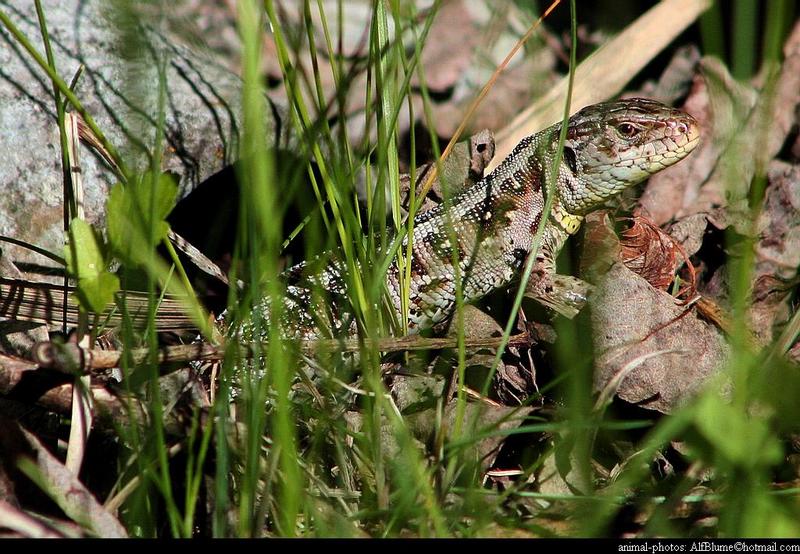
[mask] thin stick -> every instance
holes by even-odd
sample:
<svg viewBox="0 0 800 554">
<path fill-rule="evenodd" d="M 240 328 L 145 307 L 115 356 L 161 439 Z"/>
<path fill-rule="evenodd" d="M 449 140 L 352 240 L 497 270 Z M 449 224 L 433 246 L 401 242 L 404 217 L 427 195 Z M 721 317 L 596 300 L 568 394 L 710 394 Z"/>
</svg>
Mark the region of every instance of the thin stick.
<svg viewBox="0 0 800 554">
<path fill-rule="evenodd" d="M 88 349 L 73 343 L 59 344 L 51 342 L 39 342 L 32 348 L 33 360 L 41 367 L 67 372 L 78 370 L 83 372 L 117 367 L 125 351 Z M 306 340 L 297 341 L 298 349 L 307 355 L 319 352 L 357 352 L 363 348 L 387 352 L 430 350 L 453 348 L 457 346 L 457 338 L 426 338 L 415 336 L 408 336 L 400 338 L 359 339 L 338 340 L 334 339 Z M 206 343 L 188 344 L 159 348 L 155 361 L 159 364 L 198 361 L 218 361 L 224 359 L 226 347 L 222 345 L 214 345 Z M 470 349 L 495 348 L 502 344 L 502 337 L 483 337 L 465 340 L 465 347 Z M 531 338 L 527 332 L 522 332 L 511 337 L 508 344 L 512 346 L 524 347 L 531 345 Z M 141 348 L 130 351 L 130 359 L 133 364 L 141 363 L 148 359 L 150 349 Z M 239 356 L 247 358 L 253 357 L 255 352 L 265 352 L 266 345 L 262 344 L 260 348 L 256 349 L 246 345 L 239 346 Z"/>
</svg>

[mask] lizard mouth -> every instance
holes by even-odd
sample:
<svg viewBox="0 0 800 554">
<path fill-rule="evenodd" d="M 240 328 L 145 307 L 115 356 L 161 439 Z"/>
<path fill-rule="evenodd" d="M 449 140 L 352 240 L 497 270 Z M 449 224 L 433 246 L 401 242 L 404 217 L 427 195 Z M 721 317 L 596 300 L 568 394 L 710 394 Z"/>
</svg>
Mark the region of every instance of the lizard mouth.
<svg viewBox="0 0 800 554">
<path fill-rule="evenodd" d="M 695 119 L 687 114 L 687 118 L 689 121 L 683 123 L 686 127 L 685 135 L 687 142 L 683 147 L 683 151 L 687 154 L 693 150 L 700 143 L 700 132 L 699 125 Z"/>
<path fill-rule="evenodd" d="M 699 125 L 695 118 L 682 112 L 679 118 L 673 119 L 667 122 L 663 137 L 646 146 L 643 153 L 643 165 L 649 173 L 655 173 L 683 159 L 699 145 L 701 138 Z"/>
</svg>

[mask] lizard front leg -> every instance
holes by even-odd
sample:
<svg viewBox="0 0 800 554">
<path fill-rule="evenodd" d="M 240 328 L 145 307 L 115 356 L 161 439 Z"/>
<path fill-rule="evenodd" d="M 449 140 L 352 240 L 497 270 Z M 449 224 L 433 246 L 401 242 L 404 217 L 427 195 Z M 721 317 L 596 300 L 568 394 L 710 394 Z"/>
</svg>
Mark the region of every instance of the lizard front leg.
<svg viewBox="0 0 800 554">
<path fill-rule="evenodd" d="M 535 300 L 541 304 L 569 318 L 573 318 L 585 305 L 593 288 L 591 284 L 578 278 L 568 275 L 561 275 L 556 272 L 556 258 L 569 235 L 558 222 L 548 221 L 542 236 L 542 241 L 537 253 L 530 279 L 526 287 L 525 296 Z M 578 227 L 570 228 L 576 231 Z"/>
</svg>

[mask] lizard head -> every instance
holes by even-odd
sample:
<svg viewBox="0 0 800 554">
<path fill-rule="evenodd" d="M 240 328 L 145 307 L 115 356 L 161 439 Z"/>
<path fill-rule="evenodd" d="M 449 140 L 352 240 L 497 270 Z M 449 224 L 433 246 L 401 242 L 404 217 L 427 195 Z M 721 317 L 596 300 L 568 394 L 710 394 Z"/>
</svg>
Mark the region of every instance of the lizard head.
<svg viewBox="0 0 800 554">
<path fill-rule="evenodd" d="M 628 187 L 639 183 L 651 175 L 683 159 L 699 144 L 700 136 L 697 120 L 686 113 L 651 100 L 634 98 L 592 105 L 581 110 L 569 119 L 569 127 L 559 170 L 558 195 L 561 206 L 571 214 L 582 215 L 598 207 L 606 200 Z"/>
</svg>

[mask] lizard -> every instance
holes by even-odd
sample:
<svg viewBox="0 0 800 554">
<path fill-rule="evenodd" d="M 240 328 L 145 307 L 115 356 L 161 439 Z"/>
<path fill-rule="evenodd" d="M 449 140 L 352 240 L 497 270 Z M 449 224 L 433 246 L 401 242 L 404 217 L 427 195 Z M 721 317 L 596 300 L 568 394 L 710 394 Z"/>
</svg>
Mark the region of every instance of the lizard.
<svg viewBox="0 0 800 554">
<path fill-rule="evenodd" d="M 404 238 L 401 247 L 405 251 L 411 240 L 410 283 L 406 317 L 409 335 L 444 323 L 453 315 L 456 304 L 456 275 L 460 276 L 464 302 L 473 302 L 513 281 L 532 252 L 535 233 L 544 225 L 530 291 L 542 298 L 571 291 L 559 291 L 555 260 L 567 239 L 578 231 L 585 215 L 624 190 L 683 159 L 700 143 L 699 123 L 687 113 L 652 100 L 634 97 L 587 106 L 570 117 L 558 170 L 553 172 L 562 122 L 523 138 L 506 158 L 486 176 L 434 208 L 415 215 L 412 235 Z M 318 275 L 303 277 L 306 266 L 302 264 L 288 271 L 296 282 L 288 284 L 284 307 L 284 321 L 290 328 L 289 334 L 304 339 L 319 338 L 321 326 L 333 335 L 355 332 L 354 318 L 344 316 L 348 313 L 342 264 L 332 261 Z M 386 285 L 397 322 L 402 320 L 400 268 L 395 260 L 387 270 Z M 315 287 L 331 293 L 324 307 L 318 304 L 310 290 Z M 269 299 L 263 299 L 254 306 L 265 317 L 269 312 Z M 550 213 L 543 213 L 549 191 L 553 194 Z M 239 332 L 253 333 L 252 324 L 245 323 Z"/>
</svg>

